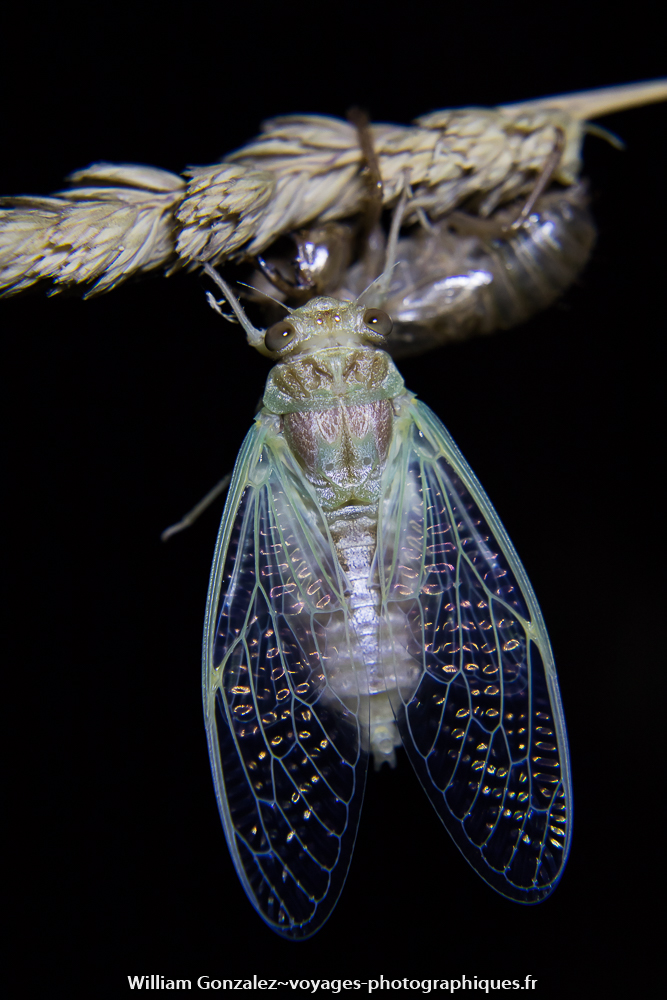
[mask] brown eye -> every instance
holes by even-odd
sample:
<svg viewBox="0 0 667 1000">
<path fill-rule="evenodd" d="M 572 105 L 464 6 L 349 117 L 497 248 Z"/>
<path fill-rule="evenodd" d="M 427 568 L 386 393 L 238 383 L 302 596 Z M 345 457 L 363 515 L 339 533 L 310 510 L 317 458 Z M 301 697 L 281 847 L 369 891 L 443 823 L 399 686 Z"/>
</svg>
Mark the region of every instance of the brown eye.
<svg viewBox="0 0 667 1000">
<path fill-rule="evenodd" d="M 291 323 L 287 321 L 281 321 L 271 326 L 265 333 L 264 341 L 266 349 L 272 353 L 279 352 L 291 342 L 295 335 L 295 330 Z"/>
<path fill-rule="evenodd" d="M 369 308 L 364 312 L 363 319 L 363 323 L 372 331 L 386 338 L 391 333 L 393 326 L 392 320 L 388 314 L 381 309 L 373 308 Z"/>
</svg>

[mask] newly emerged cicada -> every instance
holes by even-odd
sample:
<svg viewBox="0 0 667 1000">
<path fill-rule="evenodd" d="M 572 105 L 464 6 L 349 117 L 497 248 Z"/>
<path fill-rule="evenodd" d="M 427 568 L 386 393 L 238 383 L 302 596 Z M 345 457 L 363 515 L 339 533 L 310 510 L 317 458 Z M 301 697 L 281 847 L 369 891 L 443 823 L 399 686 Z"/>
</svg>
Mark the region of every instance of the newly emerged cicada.
<svg viewBox="0 0 667 1000">
<path fill-rule="evenodd" d="M 369 762 L 395 764 L 395 748 L 402 744 L 430 800 L 463 855 L 492 887 L 514 900 L 533 904 L 549 895 L 561 875 L 570 843 L 570 780 L 567 742 L 553 658 L 538 604 L 521 563 L 486 494 L 439 419 L 408 390 L 385 347 L 393 323 L 386 312 L 355 301 L 315 298 L 261 335 L 248 322 L 224 282 L 218 282 L 255 343 L 278 361 L 268 378 L 261 409 L 237 459 L 215 553 L 207 607 L 204 647 L 204 703 L 210 755 L 219 807 L 235 866 L 251 902 L 272 928 L 293 940 L 311 935 L 327 919 L 343 886 L 355 840 Z"/>
</svg>

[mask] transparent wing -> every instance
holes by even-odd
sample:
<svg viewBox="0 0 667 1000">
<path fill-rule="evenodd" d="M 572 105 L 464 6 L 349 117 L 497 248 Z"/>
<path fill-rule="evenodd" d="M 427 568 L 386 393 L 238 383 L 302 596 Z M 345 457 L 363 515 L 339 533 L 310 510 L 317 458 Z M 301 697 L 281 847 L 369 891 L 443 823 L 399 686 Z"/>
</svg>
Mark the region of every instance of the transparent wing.
<svg viewBox="0 0 667 1000">
<path fill-rule="evenodd" d="M 216 549 L 209 594 L 204 645 L 204 703 L 210 754 L 219 808 L 236 870 L 253 905 L 271 927 L 288 938 L 304 938 L 315 932 L 329 916 L 343 887 L 354 845 L 367 771 L 368 724 L 360 711 L 360 698 L 351 692 L 342 700 L 327 683 L 323 663 L 342 652 L 332 648 L 328 634 L 341 634 L 340 622 L 347 614 L 343 597 L 345 585 L 318 501 L 285 447 L 271 418 L 260 419 L 248 436 L 237 463 Z"/>
<path fill-rule="evenodd" d="M 378 566 L 387 622 L 395 619 L 399 607 L 407 619 L 411 656 L 421 659 L 422 677 L 413 695 L 399 695 L 400 685 L 392 682 L 390 663 L 385 668 L 396 719 L 407 754 L 429 798 L 461 852 L 484 879 L 503 895 L 529 904 L 550 894 L 560 876 L 569 848 L 571 796 L 567 742 L 553 658 L 539 607 L 522 565 L 486 495 L 442 424 L 426 406 L 414 400 L 403 406 L 386 475 L 379 533 Z"/>
</svg>

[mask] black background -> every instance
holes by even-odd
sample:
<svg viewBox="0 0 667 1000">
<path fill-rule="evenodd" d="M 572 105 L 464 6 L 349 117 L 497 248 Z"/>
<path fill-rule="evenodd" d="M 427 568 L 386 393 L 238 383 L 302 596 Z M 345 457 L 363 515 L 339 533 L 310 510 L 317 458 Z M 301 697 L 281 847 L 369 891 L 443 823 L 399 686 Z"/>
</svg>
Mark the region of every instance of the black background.
<svg viewBox="0 0 667 1000">
<path fill-rule="evenodd" d="M 10 905 L 18 973 L 27 994 L 64 995 L 81 979 L 97 997 L 125 995 L 128 973 L 186 977 L 370 978 L 536 977 L 539 996 L 575 995 L 582 989 L 646 983 L 656 969 L 649 915 L 664 867 L 664 760 L 659 756 L 658 623 L 663 619 L 655 550 L 661 510 L 655 504 L 657 346 L 664 335 L 664 107 L 653 105 L 603 120 L 628 143 L 624 154 L 590 137 L 584 152 L 601 236 L 590 266 L 561 304 L 517 330 L 465 343 L 400 365 L 408 385 L 441 416 L 489 492 L 531 576 L 553 638 L 571 742 L 575 803 L 574 840 L 568 870 L 553 897 L 537 908 L 523 908 L 499 897 L 477 878 L 450 842 L 403 758 L 397 772 L 371 775 L 350 877 L 331 920 L 312 940 L 294 946 L 268 931 L 245 898 L 225 847 L 209 775 L 199 690 L 200 637 L 209 568 L 221 506 L 209 511 L 193 529 L 163 546 L 159 532 L 193 505 L 231 466 L 260 396 L 268 365 L 206 307 L 201 278 L 149 278 L 91 302 L 37 291 L 0 304 L 10 504 L 2 524 L 11 552 L 6 575 L 9 647 L 4 659 L 8 786 L 17 788 L 6 821 L 17 837 L 4 859 L 17 892 Z M 378 5 L 151 5 L 19 12 L 4 41 L 2 193 L 48 193 L 72 170 L 97 160 L 149 163 L 178 172 L 189 164 L 209 163 L 250 138 L 266 116 L 300 111 L 342 116 L 351 104 L 365 105 L 373 120 L 405 122 L 436 107 L 496 104 L 664 75 L 660 26 L 640 3 L 612 24 L 608 5 L 546 8 L 531 4 L 409 5 L 396 13 Z"/>
</svg>

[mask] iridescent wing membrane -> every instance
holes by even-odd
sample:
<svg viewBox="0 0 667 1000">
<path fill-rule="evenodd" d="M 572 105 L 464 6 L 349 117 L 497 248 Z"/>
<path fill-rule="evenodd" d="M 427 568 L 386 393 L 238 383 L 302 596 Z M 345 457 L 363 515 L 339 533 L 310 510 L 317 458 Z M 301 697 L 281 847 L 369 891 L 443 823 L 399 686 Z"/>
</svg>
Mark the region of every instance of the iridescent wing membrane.
<svg viewBox="0 0 667 1000">
<path fill-rule="evenodd" d="M 399 602 L 407 618 L 413 640 L 409 652 L 422 662 L 421 680 L 411 699 L 403 700 L 387 669 L 387 687 L 394 690 L 392 704 L 406 752 L 427 794 L 461 852 L 484 879 L 503 895 L 525 903 L 539 902 L 554 889 L 569 850 L 571 797 L 567 743 L 554 663 L 540 609 L 520 561 L 488 498 L 442 424 L 426 406 L 414 400 L 397 425 L 393 453 L 388 462 L 379 526 L 377 559 L 385 608 Z"/>
<path fill-rule="evenodd" d="M 537 902 L 554 889 L 569 848 L 570 788 L 565 732 L 552 656 L 537 602 L 514 549 L 482 489 L 443 426 L 428 409 L 408 395 L 401 406 L 384 475 L 375 569 L 385 629 L 396 628 L 394 656 L 385 654 L 384 678 L 406 752 L 430 799 L 459 849 L 483 878 L 502 894 L 526 903 Z M 318 500 L 284 443 L 277 425 L 262 417 L 248 437 L 238 461 L 214 560 L 206 628 L 204 695 L 210 751 L 220 811 L 236 869 L 254 906 L 273 929 L 290 938 L 308 937 L 327 919 L 341 890 L 353 850 L 367 770 L 369 719 L 359 711 L 369 701 L 331 689 L 331 667 L 342 652 L 327 644 L 327 633 L 341 635 L 334 618 L 346 620 L 345 583 Z M 406 634 L 408 655 L 420 668 L 419 680 L 406 694 L 392 668 L 405 658 Z M 361 656 L 348 629 L 351 661 Z"/>
<path fill-rule="evenodd" d="M 327 645 L 327 629 L 335 618 L 347 619 L 342 576 L 318 501 L 271 421 L 259 421 L 248 436 L 238 459 L 214 560 L 204 642 L 204 700 L 209 746 L 219 807 L 235 866 L 252 904 L 274 930 L 292 939 L 311 935 L 325 922 L 342 889 L 354 845 L 365 784 L 368 757 L 358 699 L 353 691 L 344 701 L 329 688 L 324 664 L 341 653 Z"/>
</svg>

